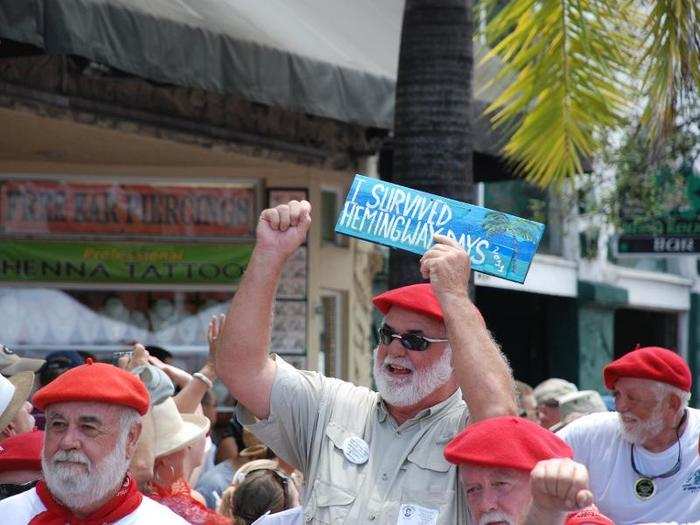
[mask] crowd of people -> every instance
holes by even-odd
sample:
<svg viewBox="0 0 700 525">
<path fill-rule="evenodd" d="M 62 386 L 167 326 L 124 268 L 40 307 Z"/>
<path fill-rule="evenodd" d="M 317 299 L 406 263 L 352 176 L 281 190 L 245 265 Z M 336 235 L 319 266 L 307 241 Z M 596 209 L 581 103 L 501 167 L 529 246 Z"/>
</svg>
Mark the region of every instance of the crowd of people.
<svg viewBox="0 0 700 525">
<path fill-rule="evenodd" d="M 209 358 L 200 370 L 191 374 L 173 363 L 163 349 L 138 345 L 112 365 L 78 352 L 55 352 L 44 360 L 25 358 L 2 346 L 0 361 L 0 522 L 11 524 L 287 524 L 316 523 L 525 525 L 700 524 L 700 414 L 688 406 L 692 381 L 688 365 L 678 354 L 660 347 L 637 348 L 608 364 L 600 373 L 611 398 L 554 377 L 534 387 L 513 379 L 509 365 L 468 294 L 470 262 L 466 252 L 452 239 L 436 234 L 434 246 L 420 259 L 420 271 L 427 282 L 391 290 L 375 297 L 372 303 L 384 316 L 374 354 L 374 390 L 291 366 L 269 349 L 275 293 L 285 262 L 304 241 L 312 220 L 309 202 L 293 202 L 263 211 L 258 224 L 256 246 L 227 314 L 214 316 L 208 328 Z M 215 381 L 219 379 L 237 401 L 235 413 L 224 429 L 217 425 Z"/>
</svg>

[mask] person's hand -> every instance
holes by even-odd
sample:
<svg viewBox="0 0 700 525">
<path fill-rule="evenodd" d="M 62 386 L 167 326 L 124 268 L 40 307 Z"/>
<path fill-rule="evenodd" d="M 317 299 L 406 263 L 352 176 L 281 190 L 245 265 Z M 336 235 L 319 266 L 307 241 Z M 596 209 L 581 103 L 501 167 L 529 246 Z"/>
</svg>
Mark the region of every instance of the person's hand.
<svg viewBox="0 0 700 525">
<path fill-rule="evenodd" d="M 144 346 L 138 343 L 134 343 L 131 354 L 122 356 L 118 360 L 117 366 L 126 370 L 131 371 L 138 367 L 148 364 L 149 353 Z"/>
<path fill-rule="evenodd" d="M 420 270 L 423 277 L 429 280 L 438 299 L 453 295 L 468 297 L 468 284 L 471 268 L 471 261 L 466 252 L 457 241 L 447 236 L 436 234 L 434 238 L 435 243 L 423 256 L 420 261 Z"/>
<path fill-rule="evenodd" d="M 212 381 L 216 379 L 216 373 L 215 369 L 216 357 L 218 353 L 222 338 L 222 334 L 224 323 L 226 318 L 225 314 L 213 315 L 209 323 L 207 331 L 207 339 L 209 347 L 209 352 L 206 363 L 200 371 Z"/>
<path fill-rule="evenodd" d="M 285 258 L 292 254 L 305 240 L 311 223 L 311 204 L 305 200 L 299 201 L 293 200 L 286 204 L 267 209 L 262 212 L 256 230 L 257 242 L 256 249 L 279 255 Z"/>
<path fill-rule="evenodd" d="M 554 512 L 566 512 L 573 511 L 590 506 L 593 502 L 593 495 L 589 488 L 589 478 L 587 468 L 583 465 L 567 458 L 559 458 L 540 461 L 531 472 L 530 483 L 533 504 L 545 511 Z"/>
<path fill-rule="evenodd" d="M 165 363 L 156 357 L 149 354 L 148 358 L 148 362 L 160 369 L 171 379 L 176 386 L 182 388 L 188 384 L 192 380 L 192 376 L 186 371 L 172 365 Z"/>
</svg>

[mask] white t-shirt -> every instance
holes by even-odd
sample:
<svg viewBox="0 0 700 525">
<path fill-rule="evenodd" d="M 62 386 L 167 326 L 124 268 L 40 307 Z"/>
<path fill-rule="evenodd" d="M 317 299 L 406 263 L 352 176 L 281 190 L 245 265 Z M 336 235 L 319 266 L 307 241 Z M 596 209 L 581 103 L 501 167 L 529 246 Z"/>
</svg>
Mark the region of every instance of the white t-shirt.
<svg viewBox="0 0 700 525">
<path fill-rule="evenodd" d="M 643 500 L 636 495 L 635 484 L 640 476 L 634 472 L 631 462 L 631 445 L 621 437 L 619 418 L 617 412 L 597 413 L 575 420 L 557 433 L 562 438 L 573 448 L 575 461 L 585 464 L 589 471 L 591 488 L 598 508 L 618 525 L 671 522 L 690 523 L 700 521 L 700 457 L 698 453 L 698 439 L 700 435 L 700 411 L 689 407 L 687 426 L 680 438 L 681 454 L 681 470 L 670 478 L 654 478 L 655 492 L 650 498 Z M 652 453 L 639 446 L 634 446 L 634 457 L 637 470 L 651 476 L 669 471 L 675 464 L 678 456 L 678 445 L 674 444 L 662 453 Z"/>
<path fill-rule="evenodd" d="M 3 525 L 26 525 L 37 515 L 44 512 L 46 508 L 37 494 L 35 488 L 22 493 L 0 501 L 0 520 Z M 130 514 L 116 522 L 112 525 L 133 525 L 137 524 L 150 525 L 188 525 L 186 521 L 166 507 L 149 498 L 144 496 L 141 504 Z"/>
</svg>

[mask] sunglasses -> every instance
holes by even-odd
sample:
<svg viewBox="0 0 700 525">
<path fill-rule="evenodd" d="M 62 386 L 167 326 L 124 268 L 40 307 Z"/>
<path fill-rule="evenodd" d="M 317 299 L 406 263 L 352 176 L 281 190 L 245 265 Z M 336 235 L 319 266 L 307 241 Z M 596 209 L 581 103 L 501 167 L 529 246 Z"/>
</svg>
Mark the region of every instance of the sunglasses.
<svg viewBox="0 0 700 525">
<path fill-rule="evenodd" d="M 379 340 L 384 345 L 390 345 L 394 339 L 398 339 L 403 347 L 412 351 L 423 351 L 427 350 L 431 343 L 442 342 L 447 342 L 449 339 L 439 339 L 429 338 L 413 333 L 407 333 L 399 334 L 387 324 L 383 324 L 381 328 L 378 331 Z"/>
</svg>

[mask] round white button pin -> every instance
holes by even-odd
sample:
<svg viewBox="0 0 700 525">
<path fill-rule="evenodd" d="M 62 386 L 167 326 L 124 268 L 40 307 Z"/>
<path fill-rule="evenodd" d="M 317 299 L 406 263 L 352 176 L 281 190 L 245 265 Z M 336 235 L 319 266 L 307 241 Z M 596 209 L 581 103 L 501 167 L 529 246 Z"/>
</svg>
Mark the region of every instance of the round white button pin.
<svg viewBox="0 0 700 525">
<path fill-rule="evenodd" d="M 347 460 L 355 464 L 363 464 L 369 460 L 369 446 L 364 440 L 356 436 L 345 438 L 342 445 L 342 449 Z"/>
</svg>

